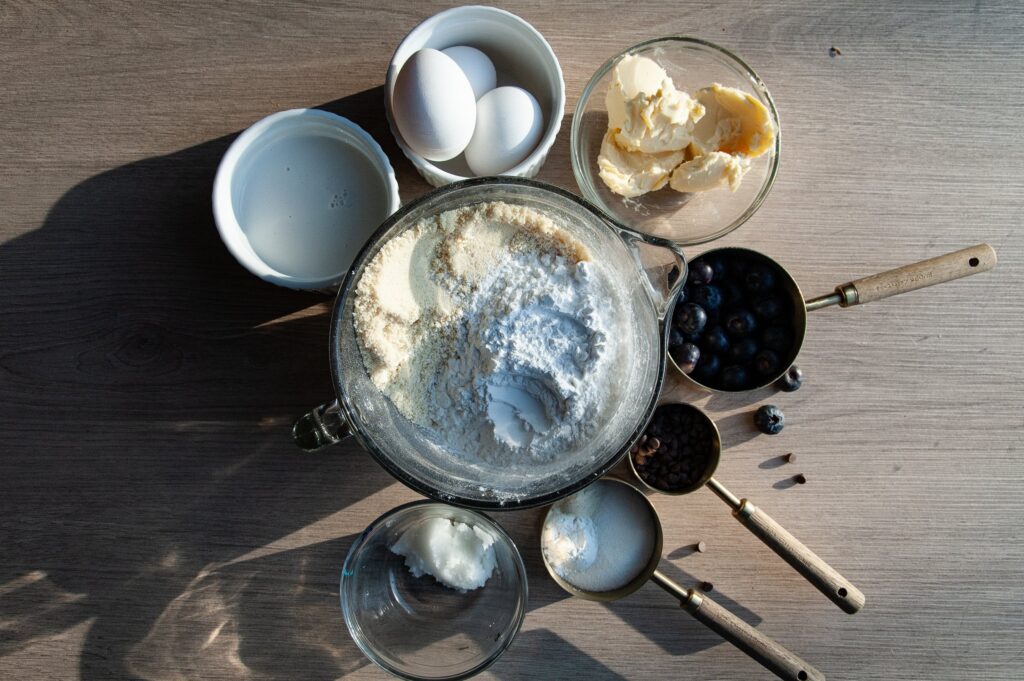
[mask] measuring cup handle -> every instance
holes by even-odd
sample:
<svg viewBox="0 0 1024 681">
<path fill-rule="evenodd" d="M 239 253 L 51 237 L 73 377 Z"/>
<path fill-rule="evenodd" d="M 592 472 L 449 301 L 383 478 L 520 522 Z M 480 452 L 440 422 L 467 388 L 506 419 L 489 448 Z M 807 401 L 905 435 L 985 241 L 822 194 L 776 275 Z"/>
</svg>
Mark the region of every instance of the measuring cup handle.
<svg viewBox="0 0 1024 681">
<path fill-rule="evenodd" d="M 843 307 L 871 302 L 937 284 L 947 282 L 993 269 L 998 261 L 993 247 L 983 243 L 951 253 L 852 281 L 837 287 L 838 304 Z"/>
<path fill-rule="evenodd" d="M 679 245 L 669 240 L 640 233 L 617 224 L 616 229 L 629 248 L 635 262 L 644 275 L 643 281 L 655 305 L 658 315 L 659 321 L 664 321 L 677 294 L 685 282 L 687 274 L 687 266 L 684 253 Z M 679 272 L 675 280 L 669 284 L 665 276 L 663 270 L 655 277 L 644 263 L 639 247 L 640 243 L 668 250 L 674 258 L 674 263 Z"/>
<path fill-rule="evenodd" d="M 788 681 L 824 681 L 824 675 L 801 658 L 739 618 L 709 598 L 690 589 L 683 588 L 656 569 L 652 576 L 653 581 L 680 600 L 682 606 L 689 614 L 779 677 Z"/>
<path fill-rule="evenodd" d="M 292 433 L 294 442 L 302 449 L 308 451 L 314 451 L 341 441 L 352 434 L 348 423 L 336 399 L 318 406 L 298 419 L 293 426 Z"/>
<path fill-rule="evenodd" d="M 802 575 L 826 596 L 847 613 L 854 614 L 862 608 L 866 601 L 864 594 L 815 553 L 796 538 L 766 513 L 744 498 L 733 514 L 743 525 Z"/>
</svg>

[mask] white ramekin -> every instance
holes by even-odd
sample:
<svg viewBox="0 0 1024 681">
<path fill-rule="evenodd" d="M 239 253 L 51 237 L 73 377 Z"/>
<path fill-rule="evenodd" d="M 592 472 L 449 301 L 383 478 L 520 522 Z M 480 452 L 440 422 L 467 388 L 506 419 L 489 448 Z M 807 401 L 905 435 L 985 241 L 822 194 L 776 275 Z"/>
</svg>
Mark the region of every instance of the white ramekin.
<svg viewBox="0 0 1024 681">
<path fill-rule="evenodd" d="M 401 150 L 427 182 L 436 187 L 473 177 L 462 155 L 445 162 L 431 162 L 416 154 L 404 141 L 394 122 L 391 109 L 394 82 L 405 61 L 415 52 L 424 48 L 442 49 L 459 45 L 476 47 L 488 55 L 495 64 L 498 75 L 498 85 L 517 85 L 531 92 L 538 101 L 545 121 L 544 134 L 534 151 L 519 164 L 502 174 L 523 177 L 534 177 L 543 165 L 560 129 L 565 107 L 565 87 L 561 67 L 551 47 L 539 32 L 522 18 L 504 10 L 483 6 L 464 6 L 443 11 L 427 19 L 414 28 L 397 47 L 389 65 L 386 78 L 386 113 L 390 128 Z"/>
</svg>

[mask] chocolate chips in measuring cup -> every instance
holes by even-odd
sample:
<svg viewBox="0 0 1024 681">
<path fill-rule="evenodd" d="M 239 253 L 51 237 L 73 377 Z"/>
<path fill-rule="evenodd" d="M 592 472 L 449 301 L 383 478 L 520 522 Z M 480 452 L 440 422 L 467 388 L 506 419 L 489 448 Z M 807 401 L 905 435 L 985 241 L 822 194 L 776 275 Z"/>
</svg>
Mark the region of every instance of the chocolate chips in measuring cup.
<svg viewBox="0 0 1024 681">
<path fill-rule="evenodd" d="M 629 450 L 636 472 L 651 487 L 668 492 L 688 490 L 699 484 L 708 468 L 715 447 L 713 430 L 700 414 L 687 406 L 670 404 L 658 408 L 640 441 Z"/>
</svg>

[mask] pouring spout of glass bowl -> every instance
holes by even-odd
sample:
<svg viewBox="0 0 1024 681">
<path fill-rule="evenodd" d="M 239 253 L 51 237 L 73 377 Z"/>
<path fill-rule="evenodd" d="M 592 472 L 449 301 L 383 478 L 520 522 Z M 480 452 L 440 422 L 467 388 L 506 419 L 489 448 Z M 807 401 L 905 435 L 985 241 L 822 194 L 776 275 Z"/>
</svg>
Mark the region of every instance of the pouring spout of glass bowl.
<svg viewBox="0 0 1024 681">
<path fill-rule="evenodd" d="M 687 264 L 683 250 L 676 242 L 658 237 L 641 233 L 617 223 L 614 223 L 618 233 L 628 247 L 639 270 L 644 274 L 643 283 L 655 306 L 659 322 L 664 323 L 687 277 Z M 672 257 L 672 266 L 667 266 L 665 262 L 645 262 L 642 246 L 654 247 L 669 252 Z M 671 270 L 673 266 L 679 271 L 674 281 L 668 283 L 666 273 Z"/>
<path fill-rule="evenodd" d="M 292 430 L 293 441 L 304 451 L 314 451 L 335 444 L 353 434 L 337 400 L 333 400 L 318 406 L 299 418 L 295 423 Z"/>
</svg>

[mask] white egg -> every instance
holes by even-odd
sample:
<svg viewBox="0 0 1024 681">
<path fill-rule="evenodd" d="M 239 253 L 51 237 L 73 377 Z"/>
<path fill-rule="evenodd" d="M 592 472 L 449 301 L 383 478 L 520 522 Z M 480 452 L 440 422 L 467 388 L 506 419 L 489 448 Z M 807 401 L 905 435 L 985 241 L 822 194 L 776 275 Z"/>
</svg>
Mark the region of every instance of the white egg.
<svg viewBox="0 0 1024 681">
<path fill-rule="evenodd" d="M 417 51 L 403 65 L 395 81 L 392 98 L 392 116 L 404 141 L 416 153 L 430 161 L 443 161 L 451 159 L 462 153 L 472 138 L 476 119 L 476 102 L 470 82 L 454 60 L 437 50 L 427 48 Z"/>
<path fill-rule="evenodd" d="M 486 93 L 477 103 L 477 115 L 474 135 L 465 150 L 466 161 L 476 176 L 495 175 L 508 171 L 526 158 L 534 149 L 542 136 L 543 122 L 540 107 L 536 99 L 529 92 L 517 87 L 503 86 Z"/>
<path fill-rule="evenodd" d="M 467 46 L 454 46 L 441 51 L 454 60 L 469 80 L 477 100 L 487 92 L 496 87 L 496 70 L 492 62 L 485 53 L 475 48 Z"/>
</svg>

